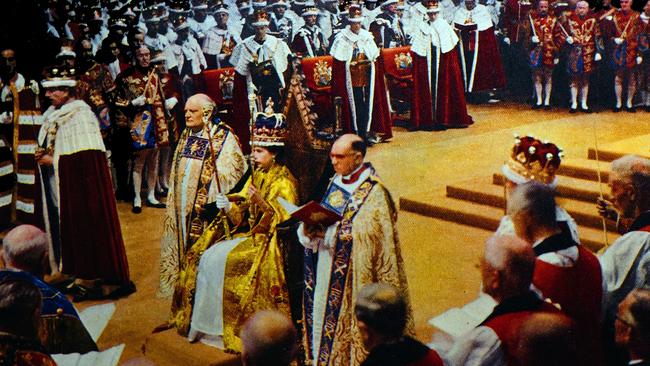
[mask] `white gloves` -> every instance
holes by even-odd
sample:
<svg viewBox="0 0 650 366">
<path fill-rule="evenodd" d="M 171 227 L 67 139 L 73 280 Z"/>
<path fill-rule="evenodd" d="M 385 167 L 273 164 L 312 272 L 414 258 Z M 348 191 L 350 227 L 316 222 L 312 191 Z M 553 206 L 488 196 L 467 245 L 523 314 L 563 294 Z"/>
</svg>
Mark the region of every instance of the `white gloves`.
<svg viewBox="0 0 650 366">
<path fill-rule="evenodd" d="M 140 107 L 145 105 L 146 100 L 143 94 L 140 96 L 132 100 L 131 103 L 133 106 Z"/>
<path fill-rule="evenodd" d="M 600 61 L 602 58 L 602 57 L 600 53 L 596 53 L 594 57 L 595 62 L 596 61 Z"/>
<path fill-rule="evenodd" d="M 504 43 L 508 45 L 512 44 L 511 43 L 510 39 L 507 37 L 506 36 L 503 40 Z"/>
<path fill-rule="evenodd" d="M 614 41 L 616 45 L 619 45 L 623 43 L 623 38 L 617 38 L 619 37 L 615 38 L 614 37 Z"/>
<path fill-rule="evenodd" d="M 223 194 L 218 194 L 215 203 L 217 208 L 221 210 L 222 209 L 226 211 L 226 212 L 230 210 L 231 208 L 231 204 L 227 197 Z"/>
<path fill-rule="evenodd" d="M 11 112 L 2 112 L 4 113 L 0 114 L 0 124 L 12 124 L 13 122 L 13 113 Z"/>
<path fill-rule="evenodd" d="M 636 62 L 638 66 L 639 65 L 643 62 L 643 58 L 641 56 L 637 56 L 636 58 Z"/>
<path fill-rule="evenodd" d="M 168 111 L 169 110 L 173 109 L 178 102 L 178 100 L 176 97 L 172 97 L 165 100 L 165 107 Z"/>
<path fill-rule="evenodd" d="M 554 58 L 553 62 L 555 66 L 556 65 L 559 63 L 559 58 Z"/>
<path fill-rule="evenodd" d="M 574 39 L 570 36 L 566 38 L 566 43 L 569 43 L 567 44 L 572 45 L 574 43 Z"/>
<path fill-rule="evenodd" d="M 540 41 L 539 37 L 537 36 L 533 36 L 532 38 L 532 42 L 535 43 L 539 43 Z"/>
</svg>

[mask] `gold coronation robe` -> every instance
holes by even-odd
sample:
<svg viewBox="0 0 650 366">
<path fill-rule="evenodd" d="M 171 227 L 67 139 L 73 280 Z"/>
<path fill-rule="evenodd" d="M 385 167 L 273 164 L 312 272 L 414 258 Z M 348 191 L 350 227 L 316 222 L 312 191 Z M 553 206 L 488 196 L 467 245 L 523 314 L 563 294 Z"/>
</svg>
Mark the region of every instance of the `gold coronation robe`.
<svg viewBox="0 0 650 366">
<path fill-rule="evenodd" d="M 341 191 L 346 200 L 340 206 L 343 218 L 340 222 L 327 228 L 324 240 L 310 240 L 302 234 L 302 224 L 298 229 L 299 240 L 305 247 L 305 285 L 302 341 L 308 363 L 319 366 L 332 365 L 359 366 L 367 356 L 354 313 L 354 305 L 357 293 L 364 285 L 375 282 L 383 282 L 396 286 L 407 297 L 408 311 L 406 334 L 414 335 L 414 326 L 410 304 L 407 281 L 396 227 L 397 213 L 393 199 L 384 185 L 372 173 L 369 164 L 356 183 L 345 184 L 337 174 L 332 181 L 323 202 L 340 201 Z M 338 199 L 331 200 L 332 195 Z"/>
<path fill-rule="evenodd" d="M 204 129 L 194 136 L 188 128 L 183 131 L 173 157 L 169 194 L 167 198 L 167 209 L 163 224 L 163 232 L 161 240 L 160 267 L 160 280 L 158 296 L 163 297 L 171 296 L 177 281 L 185 281 L 178 276 L 182 269 L 189 266 L 196 268 L 199 259 L 192 261 L 193 246 L 209 223 L 201 214 L 206 204 L 214 202 L 218 193 L 211 153 L 214 152 L 221 191 L 226 194 L 236 186 L 248 168 L 237 137 L 227 125 L 220 123 L 216 126 L 211 125 L 212 152 L 207 144 L 207 129 Z"/>
<path fill-rule="evenodd" d="M 180 309 L 181 317 L 191 315 L 190 341 L 201 337 L 205 343 L 234 352 L 241 352 L 241 340 L 239 334 L 244 322 L 256 312 L 262 310 L 278 310 L 290 317 L 290 310 L 283 258 L 275 227 L 290 217 L 278 200 L 279 197 L 295 205 L 298 201 L 297 182 L 285 166 L 275 164 L 266 171 L 256 170 L 253 177 L 254 183 L 266 203 L 265 207 L 260 207 L 248 201 L 247 194 L 251 181 L 250 177 L 240 193 L 228 195 L 233 204 L 227 215 L 230 222 L 235 228 L 233 238 L 229 240 L 224 240 L 221 223 L 214 222 L 197 242 L 195 246 L 205 246 L 207 241 L 213 243 L 221 238 L 218 242 L 205 251 L 200 262 L 196 284 L 196 295 L 193 303 L 187 303 L 185 309 Z M 184 319 L 177 318 L 178 324 Z"/>
</svg>

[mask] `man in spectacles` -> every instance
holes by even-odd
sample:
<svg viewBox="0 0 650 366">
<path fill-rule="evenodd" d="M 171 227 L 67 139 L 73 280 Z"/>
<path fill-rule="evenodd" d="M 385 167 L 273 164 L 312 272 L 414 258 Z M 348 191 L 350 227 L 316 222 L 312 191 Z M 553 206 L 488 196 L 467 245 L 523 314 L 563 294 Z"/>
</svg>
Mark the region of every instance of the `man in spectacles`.
<svg viewBox="0 0 650 366">
<path fill-rule="evenodd" d="M 615 338 L 618 345 L 625 348 L 629 356 L 629 361 L 628 365 L 637 365 L 639 366 L 650 365 L 650 290 L 644 289 L 636 289 L 631 292 L 619 306 L 615 324 L 616 337 Z"/>
</svg>

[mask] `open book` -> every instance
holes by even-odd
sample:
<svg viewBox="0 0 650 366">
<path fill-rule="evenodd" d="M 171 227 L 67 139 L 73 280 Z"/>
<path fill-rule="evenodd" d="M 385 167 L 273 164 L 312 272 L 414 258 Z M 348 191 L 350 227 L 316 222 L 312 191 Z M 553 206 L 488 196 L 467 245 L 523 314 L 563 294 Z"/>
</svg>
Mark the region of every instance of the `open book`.
<svg viewBox="0 0 650 366">
<path fill-rule="evenodd" d="M 497 303 L 488 294 L 480 293 L 479 297 L 473 301 L 465 305 L 461 308 L 452 308 L 437 316 L 429 320 L 429 324 L 446 333 L 456 339 L 481 324 L 492 312 Z"/>
<path fill-rule="evenodd" d="M 319 203 L 314 201 L 311 201 L 302 206 L 297 206 L 278 196 L 278 201 L 291 217 L 303 222 L 308 225 L 314 225 L 312 226 L 320 225 L 327 227 L 341 220 L 342 216 L 330 209 L 325 207 Z"/>
</svg>

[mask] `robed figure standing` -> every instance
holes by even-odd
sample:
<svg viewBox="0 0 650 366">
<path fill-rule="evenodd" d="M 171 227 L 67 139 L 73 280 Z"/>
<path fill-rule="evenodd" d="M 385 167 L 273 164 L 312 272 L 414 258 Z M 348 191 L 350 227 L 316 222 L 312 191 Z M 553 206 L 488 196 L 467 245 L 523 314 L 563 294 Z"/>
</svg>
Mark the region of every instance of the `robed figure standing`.
<svg viewBox="0 0 650 366">
<path fill-rule="evenodd" d="M 47 78 L 41 83 L 53 105 L 43 114 L 44 122 L 38 134 L 38 148 L 35 155 L 42 179 L 45 224 L 50 241 L 50 262 L 53 273 L 59 272 L 76 277 L 75 284 L 72 288 L 76 301 L 106 297 L 119 297 L 135 291 L 134 285 L 130 282 L 128 265 L 104 146 L 97 119 L 92 109 L 85 102 L 75 99 L 76 73 L 74 69 L 64 66 L 53 66 L 47 72 Z"/>
<path fill-rule="evenodd" d="M 485 5 L 477 4 L 475 0 L 466 0 L 464 6 L 458 7 L 453 18 L 453 26 L 457 31 L 463 46 L 459 48 L 460 52 L 462 69 L 464 77 L 466 92 L 470 93 L 504 88 L 506 83 L 503 67 L 494 32 L 494 27 L 490 13 Z"/>
<path fill-rule="evenodd" d="M 411 104 L 411 128 L 427 129 L 462 128 L 474 123 L 467 112 L 463 81 L 458 58 L 457 46 L 459 39 L 449 24 L 439 17 L 440 10 L 436 2 L 428 1 L 427 6 L 428 21 L 422 21 L 412 34 L 413 40 L 411 47 L 413 55 L 413 90 Z"/>
<path fill-rule="evenodd" d="M 298 239 L 305 248 L 304 269 L 305 290 L 304 294 L 303 345 L 308 363 L 319 366 L 332 365 L 342 365 L 359 366 L 366 356 L 360 330 L 354 316 L 354 301 L 359 290 L 367 283 L 383 282 L 393 285 L 401 290 L 408 302 L 408 288 L 396 226 L 397 212 L 393 199 L 387 189 L 377 177 L 371 165 L 363 162 L 365 153 L 365 145 L 359 136 L 347 134 L 340 137 L 333 145 L 330 155 L 336 173 L 321 201 L 322 205 L 340 214 L 343 219 L 327 227 L 302 224 L 297 229 Z M 413 335 L 413 322 L 409 303 L 407 310 L 407 324 L 405 334 Z"/>
<path fill-rule="evenodd" d="M 188 99 L 185 108 L 186 128 L 182 133 L 173 156 L 170 185 L 161 241 L 160 276 L 159 296 L 166 297 L 171 295 L 175 288 L 194 287 L 183 283 L 186 279 L 186 273 L 196 270 L 200 255 L 193 246 L 210 222 L 210 204 L 214 205 L 218 193 L 226 193 L 233 189 L 245 173 L 247 165 L 237 138 L 227 125 L 211 118 L 215 104 L 207 95 L 197 94 Z"/>
<path fill-rule="evenodd" d="M 380 142 L 392 137 L 391 123 L 383 71 L 383 67 L 379 59 L 380 52 L 371 33 L 361 27 L 363 19 L 360 6 L 353 4 L 349 10 L 348 26 L 338 33 L 332 44 L 330 52 L 333 57 L 332 74 L 332 98 L 340 97 L 343 101 L 341 111 L 341 126 L 344 132 L 353 132 L 372 143 Z"/>
</svg>

